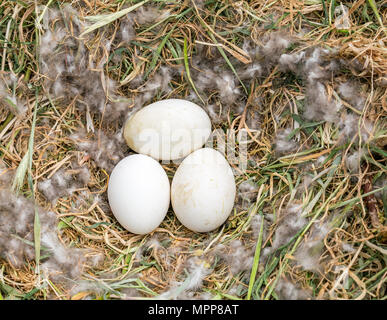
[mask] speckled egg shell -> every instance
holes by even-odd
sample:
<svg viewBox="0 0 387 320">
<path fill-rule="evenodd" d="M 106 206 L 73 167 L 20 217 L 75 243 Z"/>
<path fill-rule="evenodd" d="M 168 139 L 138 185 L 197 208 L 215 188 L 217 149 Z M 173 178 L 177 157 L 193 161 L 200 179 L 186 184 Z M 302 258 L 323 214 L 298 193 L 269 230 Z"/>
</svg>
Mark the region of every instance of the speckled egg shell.
<svg viewBox="0 0 387 320">
<path fill-rule="evenodd" d="M 184 226 L 193 231 L 200 232 L 207 232 L 215 229 L 224 223 L 230 214 L 234 205 L 236 190 L 234 175 L 230 166 L 222 154 L 215 150 L 210 148 L 203 148 L 194 152 L 185 158 L 177 169 L 172 182 L 171 191 L 171 196 L 172 206 L 177 217 Z"/>
</svg>

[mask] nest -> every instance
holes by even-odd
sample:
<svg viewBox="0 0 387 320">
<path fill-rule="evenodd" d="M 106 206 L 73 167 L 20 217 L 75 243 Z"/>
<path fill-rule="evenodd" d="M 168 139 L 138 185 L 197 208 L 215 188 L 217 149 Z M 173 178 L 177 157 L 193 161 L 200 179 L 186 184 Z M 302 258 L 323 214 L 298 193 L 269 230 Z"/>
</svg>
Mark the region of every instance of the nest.
<svg viewBox="0 0 387 320">
<path fill-rule="evenodd" d="M 381 25 L 386 14 L 386 6 L 372 7 L 359 0 L 348 9 L 345 2 L 334 10 L 312 0 L 304 4 L 284 1 L 269 6 L 260 2 L 212 3 L 201 1 L 163 4 L 150 2 L 130 12 L 114 3 L 91 5 L 86 1 L 76 1 L 71 5 L 60 2 L 47 8 L 7 2 L 1 5 L 6 17 L 0 29 L 6 40 L 0 66 L 0 256 L 1 270 L 0 293 L 4 298 L 67 299 L 136 299 L 144 297 L 175 299 L 247 298 L 252 299 L 385 299 L 386 262 L 384 258 L 386 241 L 385 211 L 387 200 L 386 175 L 386 36 Z M 107 202 L 106 191 L 109 174 L 118 161 L 131 153 L 122 137 L 122 125 L 131 114 L 151 102 L 167 98 L 187 99 L 202 106 L 211 118 L 214 131 L 222 133 L 223 139 L 214 139 L 216 147 L 234 145 L 233 152 L 225 155 L 235 172 L 238 192 L 233 212 L 221 228 L 206 234 L 193 233 L 182 226 L 171 210 L 161 225 L 148 236 L 136 236 L 123 229 L 114 218 Z M 109 15 L 110 21 L 96 29 L 93 24 L 95 15 Z M 171 178 L 178 166 L 171 164 L 163 166 Z M 41 246 L 39 253 L 33 249 L 38 240 Z M 235 140 L 242 135 L 243 142 Z"/>
</svg>

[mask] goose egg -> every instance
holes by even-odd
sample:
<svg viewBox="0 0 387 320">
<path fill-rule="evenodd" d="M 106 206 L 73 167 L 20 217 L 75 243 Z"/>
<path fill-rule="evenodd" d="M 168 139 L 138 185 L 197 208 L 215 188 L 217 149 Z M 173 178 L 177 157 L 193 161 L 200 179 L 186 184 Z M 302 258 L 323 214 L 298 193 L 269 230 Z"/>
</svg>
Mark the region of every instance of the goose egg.
<svg viewBox="0 0 387 320">
<path fill-rule="evenodd" d="M 177 217 L 184 226 L 193 231 L 200 232 L 207 232 L 215 229 L 224 223 L 230 214 L 234 204 L 236 189 L 234 176 L 231 167 L 221 153 L 211 148 L 203 148 L 194 152 L 185 158 L 177 169 L 172 182 L 171 191 L 171 196 L 172 206 Z"/>
<path fill-rule="evenodd" d="M 199 106 L 191 102 L 180 99 L 166 99 L 151 104 L 143 108 L 130 117 L 125 124 L 124 131 L 124 136 L 127 143 L 131 149 L 139 153 L 147 155 L 159 160 L 173 160 L 181 158 L 200 148 L 205 144 L 209 137 L 211 132 L 211 122 L 206 112 Z"/>
<path fill-rule="evenodd" d="M 145 234 L 150 232 L 159 226 L 168 211 L 170 198 L 170 185 L 167 175 L 161 165 L 155 160 L 148 156 L 139 154 L 135 154 L 122 159 L 114 168 L 110 176 L 108 187 L 108 198 L 111 209 L 118 222 L 126 229 L 131 232 L 137 234 Z"/>
</svg>

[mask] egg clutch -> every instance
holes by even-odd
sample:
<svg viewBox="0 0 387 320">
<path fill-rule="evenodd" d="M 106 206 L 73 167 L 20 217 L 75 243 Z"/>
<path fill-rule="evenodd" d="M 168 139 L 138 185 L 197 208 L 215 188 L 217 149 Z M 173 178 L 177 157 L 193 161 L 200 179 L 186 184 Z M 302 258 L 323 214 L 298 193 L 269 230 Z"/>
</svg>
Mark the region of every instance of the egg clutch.
<svg viewBox="0 0 387 320">
<path fill-rule="evenodd" d="M 222 154 L 211 148 L 203 148 L 211 133 L 211 122 L 206 112 L 196 104 L 182 99 L 167 99 L 150 104 L 138 111 L 126 121 L 124 129 L 124 138 L 131 149 L 138 153 L 124 158 L 116 165 L 111 174 L 108 185 L 108 198 L 111 209 L 118 222 L 127 230 L 136 234 L 143 234 L 150 233 L 160 225 L 166 215 L 171 201 L 173 210 L 179 221 L 190 230 L 197 232 L 206 232 L 216 229 L 226 221 L 233 208 L 236 191 L 235 180 L 230 166 Z M 157 160 L 174 160 L 183 159 L 172 180 L 171 187 L 167 174 Z"/>
</svg>

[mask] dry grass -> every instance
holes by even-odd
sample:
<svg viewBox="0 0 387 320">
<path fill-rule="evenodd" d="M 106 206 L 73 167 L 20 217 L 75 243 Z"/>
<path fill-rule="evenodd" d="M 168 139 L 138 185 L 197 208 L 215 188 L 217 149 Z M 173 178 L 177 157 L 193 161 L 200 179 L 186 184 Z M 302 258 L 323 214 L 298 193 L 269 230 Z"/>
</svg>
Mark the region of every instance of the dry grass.
<svg viewBox="0 0 387 320">
<path fill-rule="evenodd" d="M 138 74 L 150 80 L 164 65 L 176 69 L 169 91 L 156 93 L 152 100 L 188 96 L 196 82 L 187 75 L 187 64 L 191 73 L 196 71 L 191 63 L 196 48 L 204 43 L 205 55 L 219 55 L 218 48 L 223 49 L 225 69 L 236 65 L 237 71 L 250 61 L 249 54 L 241 48 L 245 39 L 251 38 L 256 45 L 262 45 L 265 35 L 278 31 L 285 32 L 297 40 L 290 50 L 296 52 L 317 46 L 337 49 L 335 56 L 347 61 L 347 68 L 340 73 L 339 78 L 326 80 L 327 90 L 332 96 L 335 81 L 357 80 L 366 91 L 366 106 L 360 112 L 344 101 L 345 108 L 376 124 L 368 142 L 363 142 L 365 157 L 354 173 L 347 169 L 346 159 L 353 151 L 360 148 L 356 139 L 340 145 L 340 133 L 336 126 L 326 121 L 309 121 L 302 117 L 305 100 L 305 82 L 273 66 L 264 78 L 255 78 L 244 81 L 242 113 L 233 115 L 232 111 L 213 128 L 240 130 L 246 128 L 252 137 L 248 146 L 249 165 L 247 171 L 237 177 L 237 184 L 255 178 L 255 187 L 247 204 L 238 198 L 233 212 L 225 225 L 212 233 L 202 234 L 190 232 L 179 223 L 171 210 L 162 224 L 150 235 L 136 236 L 124 230 L 113 217 L 105 200 L 109 170 L 98 167 L 90 156 L 79 150 L 70 136 L 80 128 L 86 128 L 86 111 L 78 108 L 75 99 L 52 98 L 38 59 L 38 44 L 42 34 L 34 1 L 5 1 L 0 4 L 0 77 L 8 77 L 11 72 L 17 77 L 12 89 L 17 99 L 25 102 L 28 111 L 19 117 L 2 98 L 0 108 L 0 157 L 9 168 L 16 171 L 26 153 L 31 156 L 31 170 L 26 171 L 21 190 L 26 197 L 34 197 L 36 202 L 45 209 L 54 211 L 59 219 L 60 240 L 68 247 L 89 248 L 103 255 L 103 262 L 94 267 L 86 266 L 82 279 L 95 283 L 70 291 L 74 285 L 47 278 L 36 272 L 36 260 L 29 260 L 17 267 L 0 255 L 0 299 L 61 299 L 154 297 L 166 291 L 176 280 L 187 286 L 185 269 L 190 272 L 190 261 L 204 262 L 209 271 L 199 287 L 190 297 L 222 299 L 267 299 L 292 298 L 275 286 L 286 281 L 299 284 L 305 297 L 319 299 L 386 299 L 387 192 L 368 193 L 386 185 L 378 185 L 378 178 L 387 175 L 387 122 L 387 73 L 386 30 L 381 24 L 387 25 L 387 1 L 378 1 L 374 11 L 371 5 L 373 1 L 343 1 L 349 8 L 350 29 L 338 30 L 335 26 L 335 7 L 339 6 L 338 1 L 210 1 L 196 1 L 197 8 L 189 1 L 151 1 L 157 6 L 170 10 L 170 15 L 159 22 L 135 26 L 137 37 L 121 47 L 118 42 L 107 50 L 105 38 L 118 37 L 120 19 L 116 20 L 88 34 L 84 43 L 93 61 L 107 61 L 99 71 L 118 82 L 116 95 L 130 99 L 141 95 L 141 87 L 132 84 Z M 38 189 L 38 184 L 61 169 L 69 169 L 74 162 L 88 167 L 91 173 L 90 182 L 51 204 Z M 289 242 L 264 257 L 264 249 L 272 246 L 280 221 L 281 213 L 288 203 L 299 203 L 306 209 L 308 222 Z M 323 236 L 319 271 L 306 271 L 296 263 L 295 254 L 299 246 L 310 238 L 314 223 L 330 221 L 333 216 L 337 218 L 328 233 Z M 85 1 L 71 1 L 81 18 L 116 12 L 139 1 Z M 258 263 L 256 272 L 250 280 L 250 269 L 233 271 L 229 258 L 236 240 L 240 240 L 248 257 Z M 284 127 L 290 127 L 298 140 L 297 149 L 283 155 L 276 154 L 274 147 L 274 137 Z M 122 121 L 103 121 L 111 115 L 102 112 L 91 113 L 94 129 L 113 134 L 120 129 Z M 258 215 L 272 218 L 257 254 L 255 250 L 259 237 L 249 223 Z M 260 127 L 258 136 L 248 120 L 248 112 L 258 116 Z M 215 89 L 211 96 L 201 98 L 221 106 Z M 99 197 L 99 202 L 83 201 L 85 192 Z M 164 165 L 169 177 L 173 177 L 177 165 Z M 32 126 L 36 123 L 33 150 L 29 144 Z M 303 185 L 308 174 L 317 178 L 311 185 Z M 63 1 L 50 1 L 50 7 L 63 8 Z M 184 39 L 188 55 L 184 56 Z M 135 103 L 128 102 L 130 109 Z"/>
</svg>

